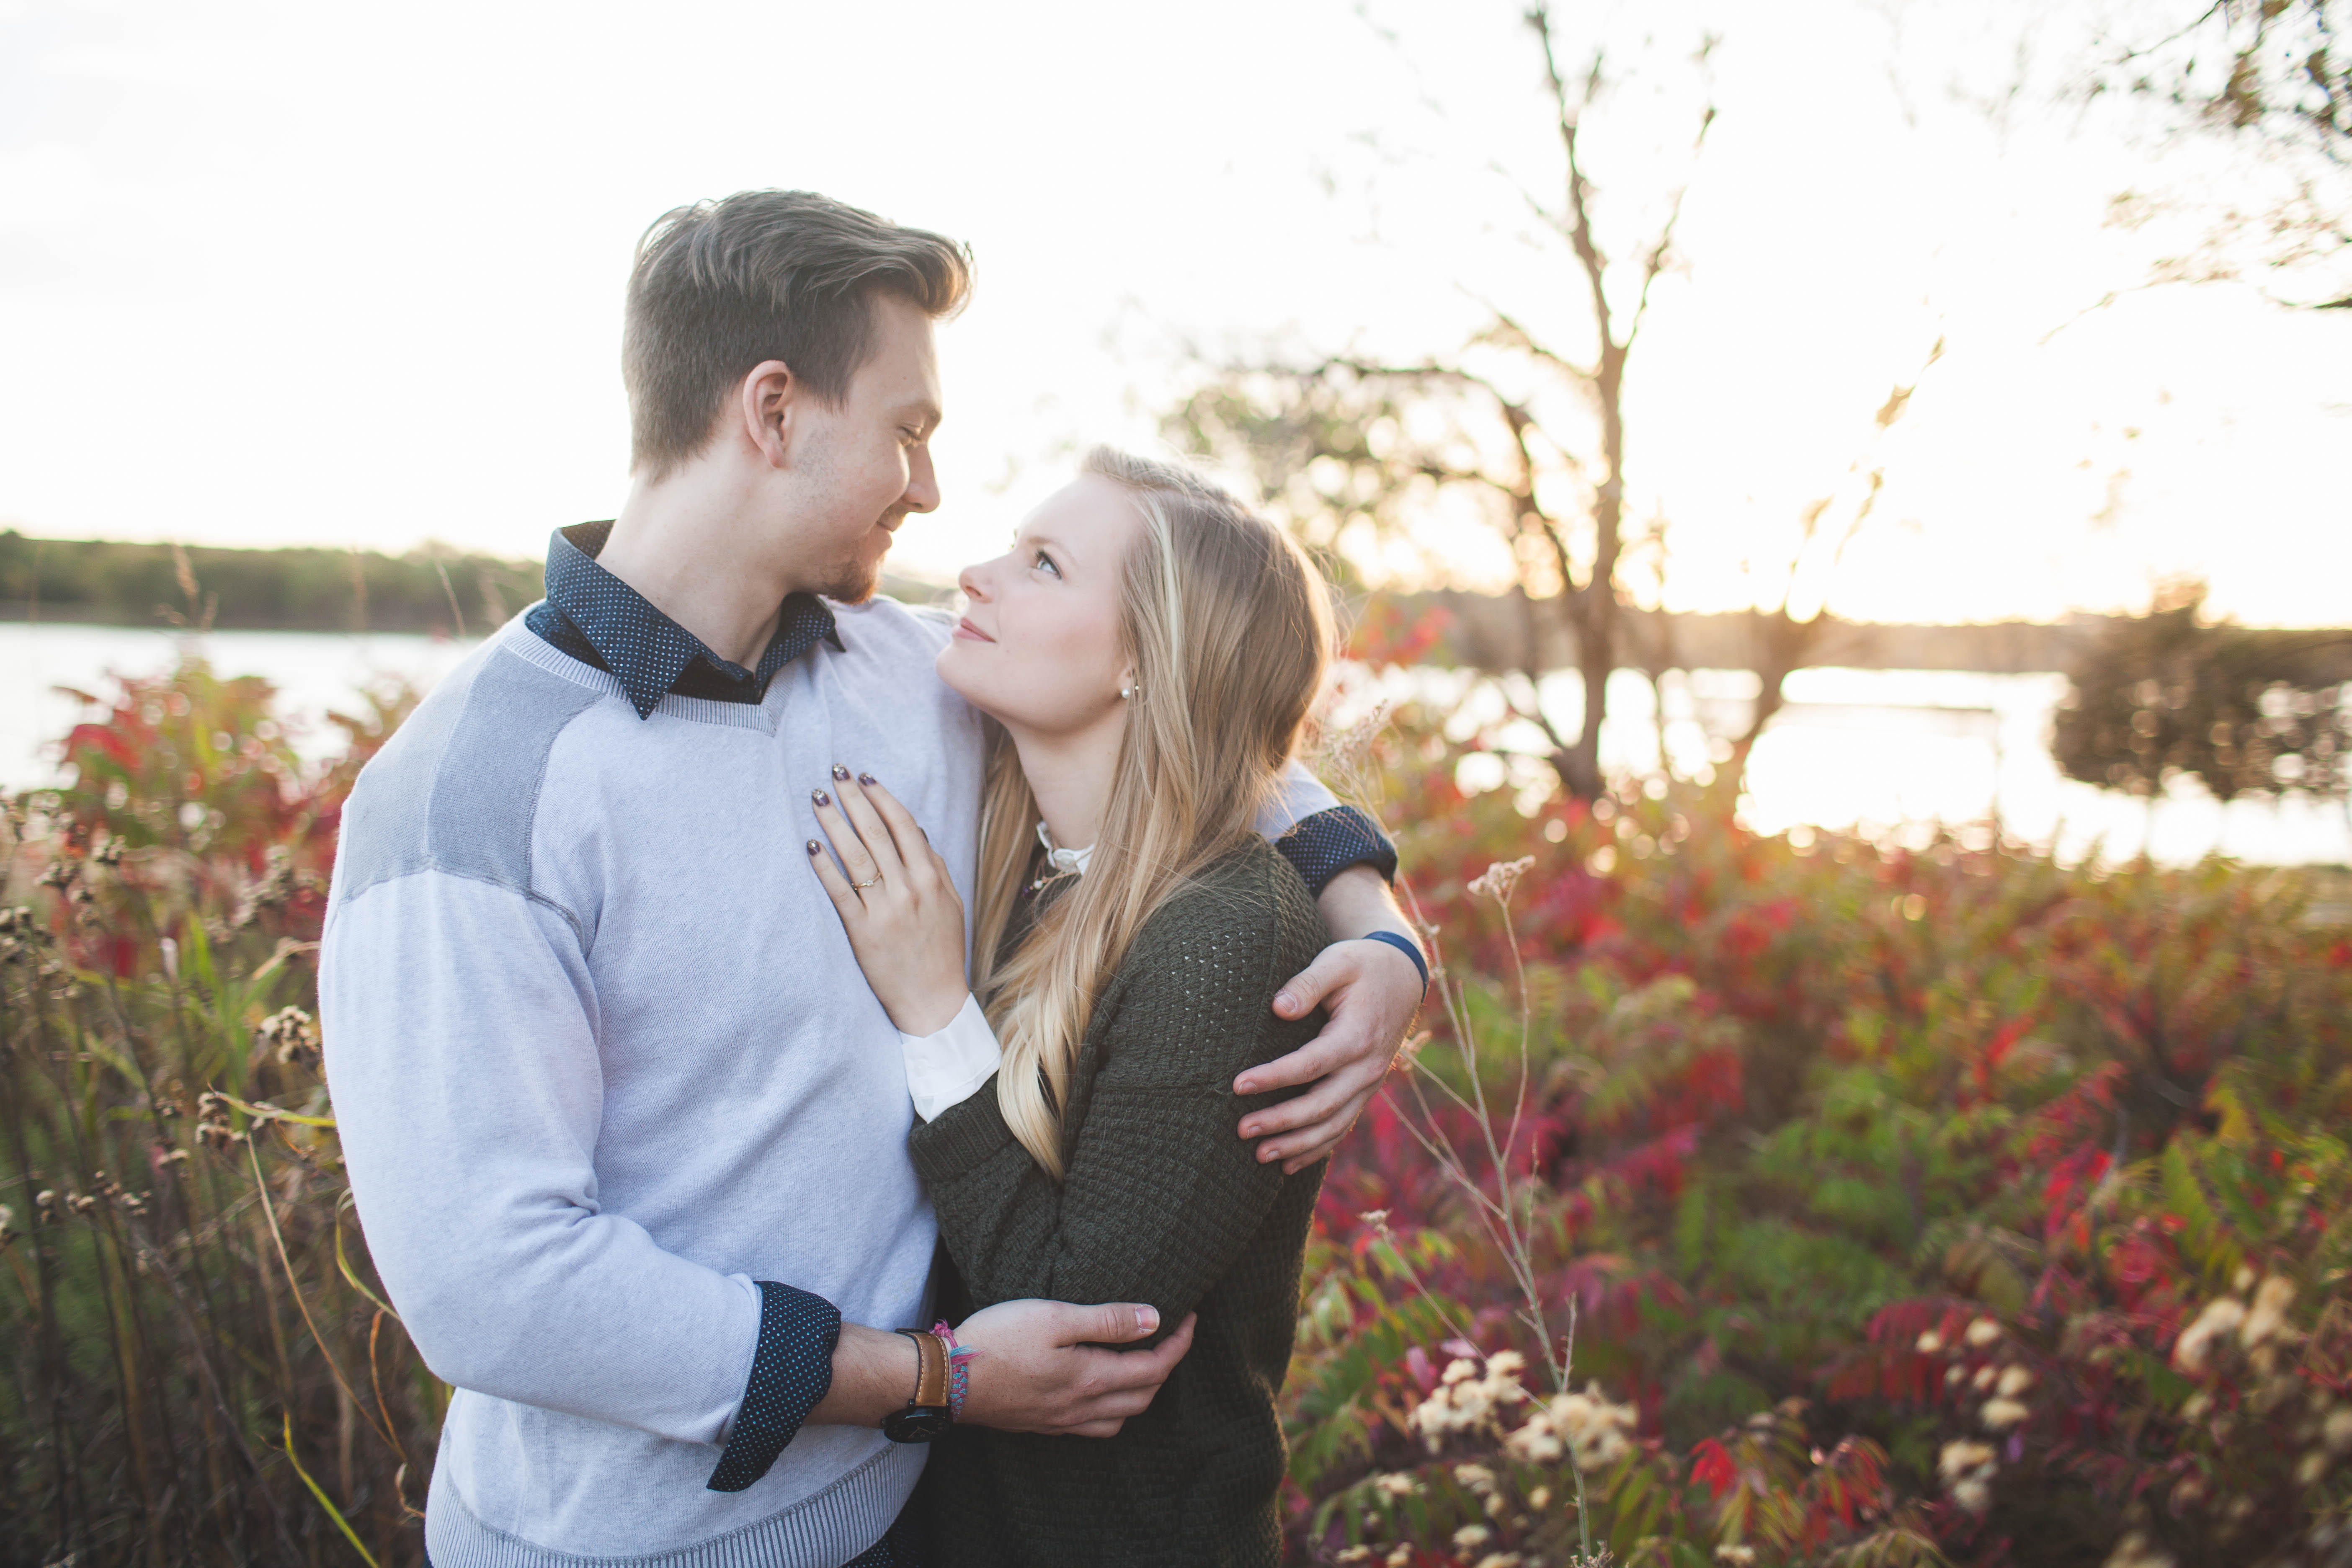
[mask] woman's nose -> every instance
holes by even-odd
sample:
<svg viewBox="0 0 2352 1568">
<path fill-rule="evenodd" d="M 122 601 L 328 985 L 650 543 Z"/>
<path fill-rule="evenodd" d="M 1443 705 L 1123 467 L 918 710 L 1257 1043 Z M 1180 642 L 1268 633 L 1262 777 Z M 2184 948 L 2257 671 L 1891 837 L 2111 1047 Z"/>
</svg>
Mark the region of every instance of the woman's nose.
<svg viewBox="0 0 2352 1568">
<path fill-rule="evenodd" d="M 959 573 L 958 586 L 970 598 L 984 602 L 992 596 L 987 578 L 988 568 L 994 563 L 991 562 L 977 563 L 965 567 Z"/>
</svg>

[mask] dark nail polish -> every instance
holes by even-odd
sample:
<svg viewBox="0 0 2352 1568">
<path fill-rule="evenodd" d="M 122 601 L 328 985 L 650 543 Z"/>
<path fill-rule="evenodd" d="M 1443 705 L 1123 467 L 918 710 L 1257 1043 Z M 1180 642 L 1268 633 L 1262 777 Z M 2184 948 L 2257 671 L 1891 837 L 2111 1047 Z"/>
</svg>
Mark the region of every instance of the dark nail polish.
<svg viewBox="0 0 2352 1568">
<path fill-rule="evenodd" d="M 862 772 L 858 776 L 858 781 L 862 785 L 872 786 L 877 785 L 878 782 L 874 775 Z"/>
<path fill-rule="evenodd" d="M 845 764 L 835 763 L 831 770 L 833 777 L 837 781 L 847 781 L 851 776 L 850 772 Z"/>
<path fill-rule="evenodd" d="M 821 851 L 820 842 L 813 838 L 806 842 L 805 847 L 808 854 L 813 857 L 818 855 Z"/>
<path fill-rule="evenodd" d="M 824 789 L 816 789 L 812 792 L 813 799 L 815 805 L 821 807 L 830 805 L 832 802 L 830 795 Z"/>
</svg>

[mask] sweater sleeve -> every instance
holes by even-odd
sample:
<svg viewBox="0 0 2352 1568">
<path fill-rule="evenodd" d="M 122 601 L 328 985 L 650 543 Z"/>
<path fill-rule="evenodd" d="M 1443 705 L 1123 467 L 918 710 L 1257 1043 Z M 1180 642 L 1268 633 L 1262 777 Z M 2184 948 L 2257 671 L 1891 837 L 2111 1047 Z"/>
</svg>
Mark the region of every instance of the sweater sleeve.
<svg viewBox="0 0 2352 1568">
<path fill-rule="evenodd" d="M 335 907 L 325 933 L 320 973 L 327 1069 L 350 1177 L 371 1256 L 427 1366 L 448 1383 L 508 1400 L 625 1426 L 681 1441 L 715 1444 L 730 1423 L 745 1454 L 772 1459 L 828 1384 L 835 1317 L 824 1303 L 667 1252 L 639 1223 L 602 1207 L 593 1155 L 604 1106 L 594 990 L 571 920 L 547 902 L 484 881 L 428 869 L 383 882 Z"/>
<path fill-rule="evenodd" d="M 1340 872 L 1359 864 L 1370 865 L 1385 880 L 1393 881 L 1399 863 L 1394 846 L 1366 814 L 1344 805 L 1301 763 L 1292 760 L 1280 776 L 1278 792 L 1256 818 L 1256 829 L 1290 860 L 1311 893 L 1319 898 L 1326 886 Z"/>
<path fill-rule="evenodd" d="M 1038 1166 L 1005 1124 L 992 1084 L 915 1130 L 910 1147 L 938 1210 L 941 1235 L 976 1304 L 1034 1297 L 1076 1302 L 1150 1302 L 1171 1328 L 1228 1269 L 1264 1218 L 1285 1180 L 1279 1163 L 1260 1163 L 1234 1127 L 1255 1098 L 1236 1100 L 1229 1084 L 1242 1068 L 1279 1056 L 1317 1024 L 1276 1020 L 1268 1007 L 1288 945 L 1277 939 L 1270 900 L 1260 900 L 1239 923 L 1185 921 L 1176 939 L 1139 944 L 1104 1005 L 1117 1009 L 1100 1040 L 1100 1065 L 1085 1094 L 1083 1118 L 1058 1185 Z"/>
</svg>

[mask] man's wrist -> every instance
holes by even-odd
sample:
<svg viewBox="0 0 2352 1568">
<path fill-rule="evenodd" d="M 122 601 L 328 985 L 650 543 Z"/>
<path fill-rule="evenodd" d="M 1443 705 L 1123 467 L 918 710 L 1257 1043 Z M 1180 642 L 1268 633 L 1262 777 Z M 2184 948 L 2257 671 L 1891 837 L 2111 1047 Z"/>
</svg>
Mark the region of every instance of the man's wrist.
<svg viewBox="0 0 2352 1568">
<path fill-rule="evenodd" d="M 1358 940 L 1373 942 L 1395 950 L 1411 961 L 1421 983 L 1424 1001 L 1431 976 L 1427 962 L 1419 945 L 1402 932 L 1385 930 L 1368 932 Z"/>
<path fill-rule="evenodd" d="M 885 1415 L 904 1406 L 919 1372 L 919 1355 L 912 1342 L 900 1334 L 845 1321 L 834 1353 L 832 1387 L 825 1399 L 810 1413 L 809 1423 L 877 1428 Z"/>
</svg>

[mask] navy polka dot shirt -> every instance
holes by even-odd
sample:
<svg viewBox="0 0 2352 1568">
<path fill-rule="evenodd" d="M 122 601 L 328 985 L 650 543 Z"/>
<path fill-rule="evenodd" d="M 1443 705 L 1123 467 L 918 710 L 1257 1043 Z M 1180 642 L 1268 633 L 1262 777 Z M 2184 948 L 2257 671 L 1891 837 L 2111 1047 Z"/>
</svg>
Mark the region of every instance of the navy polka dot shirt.
<svg viewBox="0 0 2352 1568">
<path fill-rule="evenodd" d="M 551 536 L 546 569 L 546 599 L 526 617 L 530 629 L 565 654 L 616 677 L 641 718 L 647 717 L 665 694 L 753 704 L 762 701 L 773 675 L 822 639 L 838 650 L 843 647 L 832 614 L 816 595 L 799 592 L 785 598 L 776 630 L 755 668 L 749 670 L 723 658 L 594 560 L 607 541 L 614 522 L 605 520 L 558 531 Z"/>
</svg>

